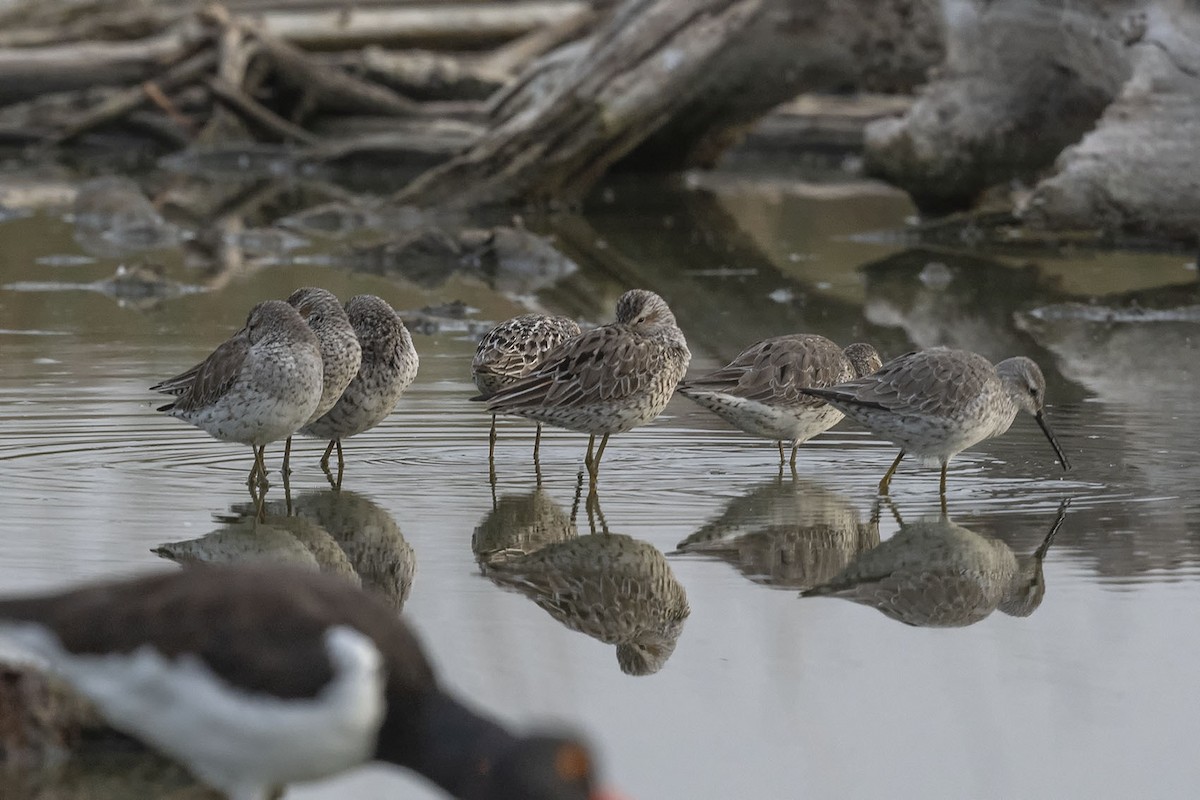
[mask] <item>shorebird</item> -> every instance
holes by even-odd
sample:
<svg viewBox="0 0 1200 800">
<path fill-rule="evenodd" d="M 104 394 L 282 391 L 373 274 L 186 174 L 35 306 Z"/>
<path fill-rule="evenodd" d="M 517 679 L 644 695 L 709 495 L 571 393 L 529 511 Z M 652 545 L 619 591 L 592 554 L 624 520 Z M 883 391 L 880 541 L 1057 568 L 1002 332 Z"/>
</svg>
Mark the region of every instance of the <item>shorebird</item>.
<svg viewBox="0 0 1200 800">
<path fill-rule="evenodd" d="M 419 358 L 408 330 L 394 309 L 385 300 L 373 295 L 359 295 L 346 302 L 346 314 L 361 347 L 361 361 L 357 372 L 335 404 L 319 418 L 310 422 L 299 430 L 302 435 L 329 440 L 320 465 L 336 486 L 340 486 L 344 463 L 342 440 L 375 427 L 393 411 L 400 397 L 413 381 L 418 371 Z M 338 461 L 338 477 L 335 483 L 330 475 L 329 459 L 336 446 Z"/>
<path fill-rule="evenodd" d="M 484 400 L 512 385 L 531 371 L 553 350 L 565 342 L 581 334 L 580 326 L 571 318 L 530 313 L 518 316 L 496 325 L 481 338 L 472 361 L 472 378 Z M 494 450 L 497 437 L 496 414 L 493 412 L 489 438 L 489 464 L 494 460 Z M 534 450 L 535 461 L 540 448 L 541 422 L 537 421 Z"/>
<path fill-rule="evenodd" d="M 615 322 L 588 331 L 560 346 L 523 378 L 490 396 L 477 396 L 474 400 L 486 400 L 488 411 L 514 414 L 590 435 L 585 462 L 593 485 L 597 480 L 599 464 L 610 435 L 627 431 L 655 419 L 664 409 L 690 362 L 690 352 L 673 314 L 664 300 L 653 292 L 637 289 L 624 292 L 617 304 Z M 603 436 L 593 456 L 596 435 Z"/>
<path fill-rule="evenodd" d="M 1027 617 L 1039 607 L 1046 591 L 1042 563 L 1064 519 L 1069 501 L 1064 501 L 1049 532 L 1033 554 L 1017 556 L 1005 542 L 975 533 L 944 517 L 901 526 L 899 531 L 879 545 L 864 552 L 825 584 L 802 592 L 803 597 L 830 596 L 877 608 L 885 615 L 909 625 L 925 627 L 961 627 L 977 623 L 997 609 L 1010 616 Z"/>
<path fill-rule="evenodd" d="M 778 441 L 780 464 L 784 463 L 784 442 L 792 443 L 790 465 L 795 466 L 799 445 L 836 424 L 845 415 L 822 400 L 802 392 L 805 388 L 830 386 L 875 372 L 882 363 L 877 352 L 870 344 L 856 343 L 842 349 L 831 340 L 816 334 L 796 334 L 765 339 L 749 347 L 724 367 L 701 377 L 680 383 L 677 391 L 746 433 Z"/>
<path fill-rule="evenodd" d="M 802 391 L 820 398 L 880 436 L 889 439 L 902 449 L 879 484 L 879 493 L 887 494 L 891 479 L 904 455 L 911 453 L 924 463 L 941 463 L 940 492 L 945 496 L 947 463 L 956 454 L 985 439 L 1001 435 L 1008 430 L 1019 410 L 1032 414 L 1052 446 L 1064 470 L 1071 466 L 1044 417 L 1045 378 L 1037 364 L 1027 357 L 1011 357 L 994 366 L 986 358 L 968 351 L 934 348 L 898 356 L 871 375 L 826 388 L 810 388 Z"/>
<path fill-rule="evenodd" d="M 676 554 L 685 553 L 718 558 L 727 562 L 752 581 L 779 588 L 806 589 L 828 581 L 861 553 L 879 544 L 879 520 L 875 514 L 864 522 L 851 499 L 815 483 L 793 477 L 785 480 L 781 475 L 732 500 L 720 515 L 706 522 L 696 531 L 678 544 Z"/>
<path fill-rule="evenodd" d="M 286 300 L 297 310 L 317 336 L 323 362 L 323 386 L 320 402 L 307 422 L 311 423 L 325 414 L 339 401 L 348 385 L 359 371 L 361 359 L 361 347 L 356 334 L 340 302 L 334 294 L 322 288 L 306 287 L 295 290 Z M 289 463 L 292 438 L 289 434 L 285 446 L 283 473 L 286 477 L 290 473 Z"/>
<path fill-rule="evenodd" d="M 203 566 L 82 588 L 54 595 L 0 601 L 0 635 L 46 661 L 94 704 L 109 723 L 185 765 L 195 777 L 235 800 L 264 800 L 287 784 L 322 778 L 371 760 L 391 762 L 419 772 L 452 797 L 476 800 L 600 800 L 608 794 L 595 789 L 591 755 L 576 739 L 543 735 L 517 736 L 442 690 L 415 636 L 386 602 L 333 577 L 283 567 Z"/>
<path fill-rule="evenodd" d="M 649 543 L 621 534 L 604 532 L 553 542 L 525 554 L 508 548 L 481 557 L 481 571 L 495 583 L 526 595 L 564 626 L 616 647 L 617 661 L 624 674 L 645 675 L 657 673 L 672 654 L 690 611 L 684 587 L 679 583 L 663 553 Z"/>
<path fill-rule="evenodd" d="M 266 444 L 288 437 L 308 419 L 321 400 L 323 368 L 318 340 L 297 311 L 284 301 L 262 301 L 251 310 L 245 326 L 197 366 L 150 388 L 176 397 L 175 401 L 157 409 L 206 431 L 216 439 L 253 446 L 256 460 L 246 481 L 250 487 L 267 485 L 264 453 Z"/>
</svg>

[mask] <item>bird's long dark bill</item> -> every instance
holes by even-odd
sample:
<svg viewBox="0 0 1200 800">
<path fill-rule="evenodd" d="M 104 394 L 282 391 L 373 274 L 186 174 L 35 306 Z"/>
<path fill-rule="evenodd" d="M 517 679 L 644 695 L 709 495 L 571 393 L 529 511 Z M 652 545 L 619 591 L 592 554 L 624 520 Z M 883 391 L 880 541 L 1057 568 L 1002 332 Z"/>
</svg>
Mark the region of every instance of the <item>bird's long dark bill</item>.
<svg viewBox="0 0 1200 800">
<path fill-rule="evenodd" d="M 1064 471 L 1069 470 L 1071 466 L 1066 456 L 1047 423 L 1044 418 L 1043 412 L 1039 412 L 1034 416 L 1041 429 L 1049 441 L 1062 465 Z"/>
</svg>

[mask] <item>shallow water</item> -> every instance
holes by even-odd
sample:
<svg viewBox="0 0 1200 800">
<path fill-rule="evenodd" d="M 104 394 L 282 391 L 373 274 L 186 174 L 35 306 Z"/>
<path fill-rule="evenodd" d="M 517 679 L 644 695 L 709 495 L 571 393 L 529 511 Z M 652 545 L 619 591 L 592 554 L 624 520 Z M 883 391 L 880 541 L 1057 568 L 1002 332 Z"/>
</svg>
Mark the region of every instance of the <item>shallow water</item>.
<svg viewBox="0 0 1200 800">
<path fill-rule="evenodd" d="M 180 245 L 118 256 L 89 242 L 59 207 L 0 215 L 0 583 L 6 593 L 67 585 L 84 579 L 173 567 L 156 550 L 169 543 L 174 558 L 233 559 L 261 553 L 339 571 L 388 594 L 420 631 L 447 683 L 517 726 L 553 721 L 579 727 L 595 741 L 611 781 L 639 800 L 820 797 L 1179 797 L 1199 787 L 1200 689 L 1193 677 L 1200 652 L 1200 453 L 1200 334 L 1196 267 L 1180 254 L 924 248 L 897 234 L 911 210 L 902 196 L 870 186 L 814 184 L 787 177 L 719 174 L 693 185 L 614 183 L 588 213 L 529 221 L 531 228 L 551 235 L 574 264 L 470 263 L 451 277 L 394 264 L 354 270 L 343 238 L 314 236 L 302 247 L 261 236 L 282 209 L 239 224 L 239 255 L 225 270 L 193 265 Z M 470 402 L 471 324 L 415 337 L 422 361 L 418 380 L 383 426 L 348 442 L 343 494 L 332 493 L 317 466 L 318 444 L 300 442 L 289 519 L 280 486 L 271 489 L 271 519 L 257 530 L 242 518 L 249 453 L 156 413 L 149 385 L 194 363 L 240 326 L 250 305 L 307 284 L 324 285 L 343 297 L 372 291 L 404 310 L 463 299 L 483 326 L 533 306 L 603 323 L 623 289 L 643 285 L 668 298 L 693 348 L 693 372 L 714 368 L 758 338 L 797 330 L 875 342 L 885 357 L 936 343 L 971 348 L 991 358 L 1029 354 L 1047 373 L 1050 422 L 1076 468 L 1063 474 L 1032 419 L 958 457 L 950 470 L 948 508 L 961 542 L 1002 542 L 1017 556 L 1031 554 L 1048 532 L 1064 499 L 1072 501 L 1043 565 L 1044 597 L 1027 617 L 1008 616 L 977 597 L 963 627 L 907 627 L 865 604 L 797 595 L 905 525 L 937 517 L 937 471 L 905 462 L 893 483 L 893 505 L 878 507 L 874 488 L 895 450 L 846 422 L 801 449 L 796 476 L 778 473 L 774 445 L 737 434 L 681 397 L 653 424 L 612 440 L 601 473 L 596 524 L 654 545 L 686 592 L 691 611 L 669 656 L 650 677 L 623 674 L 611 645 L 569 629 L 522 594 L 507 591 L 481 574 L 471 543 L 477 528 L 520 533 L 516 523 L 494 524 L 493 503 L 557 521 L 567 537 L 585 440 L 547 428 L 535 472 L 531 424 L 501 420 L 495 487 L 488 482 L 486 414 Z M 288 792 L 306 800 L 435 796 L 412 777 L 378 766 Z M 112 297 L 107 282 L 119 265 L 154 260 L 187 289 L 161 301 Z M 101 767 L 93 780 L 72 771 L 57 797 L 109 796 L 112 776 Z M 3 797 L 42 796 L 45 777 L 5 789 Z M 124 796 L 156 796 L 155 781 L 137 777 Z M 574 528 L 588 533 L 588 513 L 581 503 Z"/>
</svg>

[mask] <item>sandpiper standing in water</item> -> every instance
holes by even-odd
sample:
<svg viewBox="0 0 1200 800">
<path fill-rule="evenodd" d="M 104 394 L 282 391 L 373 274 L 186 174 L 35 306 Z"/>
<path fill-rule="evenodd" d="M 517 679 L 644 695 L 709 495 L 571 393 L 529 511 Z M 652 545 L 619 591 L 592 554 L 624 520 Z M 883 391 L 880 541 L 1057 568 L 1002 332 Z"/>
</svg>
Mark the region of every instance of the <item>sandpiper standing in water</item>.
<svg viewBox="0 0 1200 800">
<path fill-rule="evenodd" d="M 598 476 L 599 464 L 610 435 L 627 431 L 655 419 L 665 408 L 690 361 L 690 352 L 668 304 L 654 292 L 637 289 L 624 292 L 617 304 L 615 322 L 588 331 L 560 346 L 524 377 L 489 397 L 479 396 L 475 400 L 486 400 L 488 411 L 515 414 L 590 435 L 586 463 L 593 487 Z M 597 450 L 593 453 L 596 435 L 603 436 Z"/>
<path fill-rule="evenodd" d="M 323 370 L 323 384 L 321 400 L 307 422 L 313 422 L 331 409 L 359 370 L 361 358 L 360 343 L 341 303 L 334 294 L 322 288 L 306 287 L 295 290 L 286 301 L 295 308 L 317 336 L 322 356 Z M 290 453 L 293 436 L 288 436 L 285 446 L 283 473 L 286 478 L 290 473 Z"/>
<path fill-rule="evenodd" d="M 860 343 L 850 344 L 844 351 L 828 338 L 813 334 L 798 334 L 770 338 L 752 345 L 721 369 L 679 385 L 678 392 L 716 414 L 743 432 L 778 441 L 781 466 L 784 462 L 784 442 L 792 444 L 790 463 L 795 468 L 798 445 L 830 428 L 843 418 L 843 413 L 822 400 L 802 392 L 805 388 L 830 386 L 873 373 L 882 363 L 873 345 Z"/>
<path fill-rule="evenodd" d="M 531 371 L 553 350 L 565 342 L 581 334 L 578 323 L 567 317 L 531 313 L 518 316 L 496 325 L 481 338 L 472 361 L 472 379 L 485 399 L 512 385 Z M 494 450 L 497 437 L 496 414 L 493 412 L 489 438 L 489 464 L 494 464 Z M 541 422 L 537 421 L 533 458 L 538 459 L 541 434 Z"/>
<path fill-rule="evenodd" d="M 300 434 L 330 441 L 321 460 L 322 468 L 335 486 L 340 486 L 344 463 L 342 440 L 358 434 L 376 426 L 392 412 L 402 394 L 414 380 L 419 366 L 419 358 L 409 332 L 400 317 L 386 301 L 374 295 L 359 295 L 348 301 L 345 308 L 346 314 L 361 347 L 361 360 L 357 373 L 333 406 L 319 418 L 312 421 L 299 430 Z M 338 478 L 334 481 L 329 469 L 329 459 L 336 446 L 338 460 Z"/>
<path fill-rule="evenodd" d="M 1006 433 L 1020 410 L 1033 415 L 1052 446 L 1064 470 L 1070 469 L 1069 461 L 1052 432 L 1043 414 L 1046 384 L 1040 368 L 1029 357 L 1011 357 L 994 366 L 985 358 L 972 352 L 942 348 L 934 348 L 898 356 L 871 375 L 826 388 L 811 388 L 802 390 L 824 400 L 875 433 L 900 445 L 901 451 L 879 484 L 879 492 L 886 495 L 893 475 L 905 454 L 912 454 L 925 463 L 941 463 L 940 493 L 945 497 L 947 462 L 956 454 L 984 440 Z"/>
<path fill-rule="evenodd" d="M 157 409 L 200 428 L 219 440 L 251 445 L 255 452 L 255 462 L 246 481 L 251 488 L 267 485 L 264 451 L 266 444 L 287 437 L 308 420 L 321 399 L 323 367 L 318 339 L 296 310 L 285 302 L 272 300 L 260 303 L 251 310 L 245 326 L 201 363 L 186 372 L 155 385 L 150 390 L 176 395 L 175 401 Z"/>
</svg>

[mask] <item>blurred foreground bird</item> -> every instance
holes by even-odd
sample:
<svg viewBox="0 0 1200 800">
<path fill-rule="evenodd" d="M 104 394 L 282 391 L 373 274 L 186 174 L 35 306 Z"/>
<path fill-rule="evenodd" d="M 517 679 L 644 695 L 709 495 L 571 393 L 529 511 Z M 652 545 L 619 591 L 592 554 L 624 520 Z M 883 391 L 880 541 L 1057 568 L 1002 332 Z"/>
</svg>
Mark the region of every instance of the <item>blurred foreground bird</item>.
<svg viewBox="0 0 1200 800">
<path fill-rule="evenodd" d="M 45 660 L 96 705 L 112 726 L 134 736 L 185 765 L 195 777 L 235 800 L 264 800 L 287 784 L 325 777 L 374 759 L 417 770 L 452 797 L 474 800 L 598 800 L 614 796 L 595 790 L 591 755 L 578 740 L 554 736 L 517 736 L 442 691 L 413 633 L 383 600 L 353 587 L 340 578 L 273 566 L 198 566 L 179 571 L 102 584 L 48 596 L 0 601 L 0 635 Z"/>
</svg>

